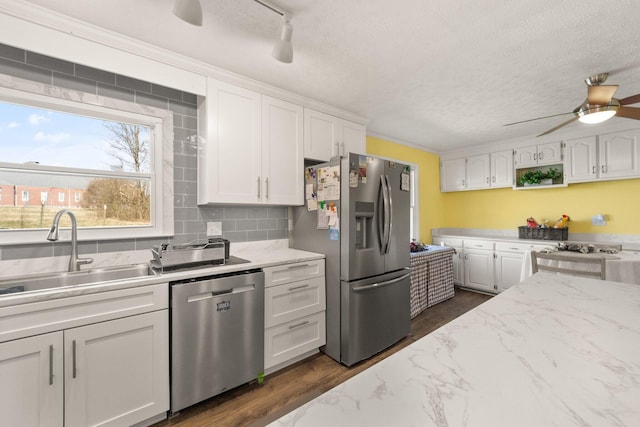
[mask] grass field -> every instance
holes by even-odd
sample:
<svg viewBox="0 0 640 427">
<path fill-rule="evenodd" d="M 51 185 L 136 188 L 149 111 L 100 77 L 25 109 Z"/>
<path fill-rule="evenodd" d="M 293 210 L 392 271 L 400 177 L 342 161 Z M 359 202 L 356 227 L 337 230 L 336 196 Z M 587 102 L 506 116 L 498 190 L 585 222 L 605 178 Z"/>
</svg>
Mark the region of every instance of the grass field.
<svg viewBox="0 0 640 427">
<path fill-rule="evenodd" d="M 58 207 L 18 207 L 0 207 L 0 229 L 17 229 L 50 228 L 54 215 L 61 209 Z M 79 227 L 116 226 L 149 225 L 149 221 L 143 222 L 136 222 L 120 220 L 117 218 L 105 218 L 104 213 L 102 209 L 91 209 L 73 208 L 72 211 L 76 217 Z M 61 227 L 70 227 L 71 223 L 68 215 L 64 215 L 61 220 Z"/>
</svg>

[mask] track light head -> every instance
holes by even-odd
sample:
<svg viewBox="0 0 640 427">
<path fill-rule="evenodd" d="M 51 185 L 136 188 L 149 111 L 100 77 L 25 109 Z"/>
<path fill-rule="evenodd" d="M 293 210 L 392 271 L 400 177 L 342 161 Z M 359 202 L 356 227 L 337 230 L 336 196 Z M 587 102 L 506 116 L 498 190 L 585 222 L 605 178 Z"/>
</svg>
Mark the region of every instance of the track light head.
<svg viewBox="0 0 640 427">
<path fill-rule="evenodd" d="M 291 63 L 293 58 L 293 50 L 291 41 L 292 37 L 293 28 L 290 22 L 290 18 L 286 15 L 283 15 L 283 23 L 281 35 L 280 39 L 273 48 L 272 55 L 275 59 L 284 63 Z"/>
<path fill-rule="evenodd" d="M 173 13 L 178 17 L 184 21 L 190 24 L 197 26 L 202 26 L 203 18 L 203 14 L 201 5 L 199 0 L 175 0 L 174 2 Z"/>
</svg>

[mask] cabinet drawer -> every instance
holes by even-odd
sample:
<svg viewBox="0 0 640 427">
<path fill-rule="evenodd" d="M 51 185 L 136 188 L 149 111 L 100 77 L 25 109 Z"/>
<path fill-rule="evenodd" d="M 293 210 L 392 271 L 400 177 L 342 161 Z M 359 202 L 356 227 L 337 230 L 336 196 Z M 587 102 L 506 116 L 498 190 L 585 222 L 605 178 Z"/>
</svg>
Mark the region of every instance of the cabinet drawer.
<svg viewBox="0 0 640 427">
<path fill-rule="evenodd" d="M 265 330 L 265 370 L 305 353 L 323 346 L 326 342 L 325 316 L 325 312 L 323 311 L 318 313 L 288 322 Z"/>
<path fill-rule="evenodd" d="M 495 242 L 495 250 L 501 252 L 510 252 L 523 253 L 529 249 L 531 245 L 526 243 L 504 242 Z"/>
<path fill-rule="evenodd" d="M 452 247 L 456 247 L 460 248 L 463 244 L 463 240 L 460 238 L 456 238 L 444 236 L 434 236 L 432 240 L 434 245 L 440 245 L 444 244 L 444 246 Z"/>
<path fill-rule="evenodd" d="M 493 250 L 494 248 L 494 242 L 492 241 L 482 240 L 468 239 L 464 239 L 463 243 L 465 249 L 474 249 L 489 250 Z"/>
<path fill-rule="evenodd" d="M 0 308 L 0 342 L 89 324 L 168 308 L 168 283 L 137 287 L 45 301 Z"/>
<path fill-rule="evenodd" d="M 269 287 L 295 281 L 314 278 L 324 276 L 324 259 L 295 263 L 263 268 L 265 276 L 265 287 Z"/>
<path fill-rule="evenodd" d="M 321 311 L 325 310 L 326 305 L 325 294 L 325 276 L 270 287 L 265 289 L 265 327 L 270 327 Z"/>
</svg>

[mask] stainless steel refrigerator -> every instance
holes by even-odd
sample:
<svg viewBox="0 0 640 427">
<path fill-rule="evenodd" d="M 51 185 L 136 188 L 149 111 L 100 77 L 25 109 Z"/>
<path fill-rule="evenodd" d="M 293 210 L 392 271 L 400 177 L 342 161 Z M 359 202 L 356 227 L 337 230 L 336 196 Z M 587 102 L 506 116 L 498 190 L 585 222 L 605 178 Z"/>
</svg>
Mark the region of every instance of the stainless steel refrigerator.
<svg viewBox="0 0 640 427">
<path fill-rule="evenodd" d="M 344 157 L 333 159 L 329 162 L 305 168 L 305 206 L 293 208 L 290 242 L 291 247 L 325 254 L 327 311 L 326 316 L 327 341 L 323 351 L 337 361 L 349 366 L 372 356 L 408 335 L 410 328 L 410 257 L 409 252 L 410 234 L 410 172 L 406 165 L 370 156 L 350 153 Z"/>
</svg>

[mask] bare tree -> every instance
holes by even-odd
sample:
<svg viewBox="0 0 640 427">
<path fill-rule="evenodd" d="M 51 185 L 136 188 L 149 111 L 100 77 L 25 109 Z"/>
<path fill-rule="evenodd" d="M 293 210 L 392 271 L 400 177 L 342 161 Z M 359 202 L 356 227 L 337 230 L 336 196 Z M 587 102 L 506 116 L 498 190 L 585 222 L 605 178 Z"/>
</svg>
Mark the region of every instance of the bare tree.
<svg viewBox="0 0 640 427">
<path fill-rule="evenodd" d="M 141 126 L 119 122 L 104 122 L 104 126 L 109 130 L 112 136 L 109 142 L 112 151 L 111 155 L 119 162 L 119 166 L 125 169 L 137 172 L 146 172 L 149 168 L 149 141 L 142 138 L 144 134 Z"/>
<path fill-rule="evenodd" d="M 117 218 L 124 221 L 148 221 L 150 217 L 150 196 L 148 182 L 141 180 L 111 179 L 96 179 L 91 181 L 83 197 L 82 206 L 88 208 L 99 208 L 106 205 L 105 216 L 112 218 Z M 149 140 L 144 138 L 145 132 L 141 126 L 118 122 L 104 122 L 104 126 L 108 129 L 111 134 L 109 144 L 112 150 L 111 155 L 119 162 L 118 166 L 127 171 L 142 172 L 149 172 Z"/>
</svg>

